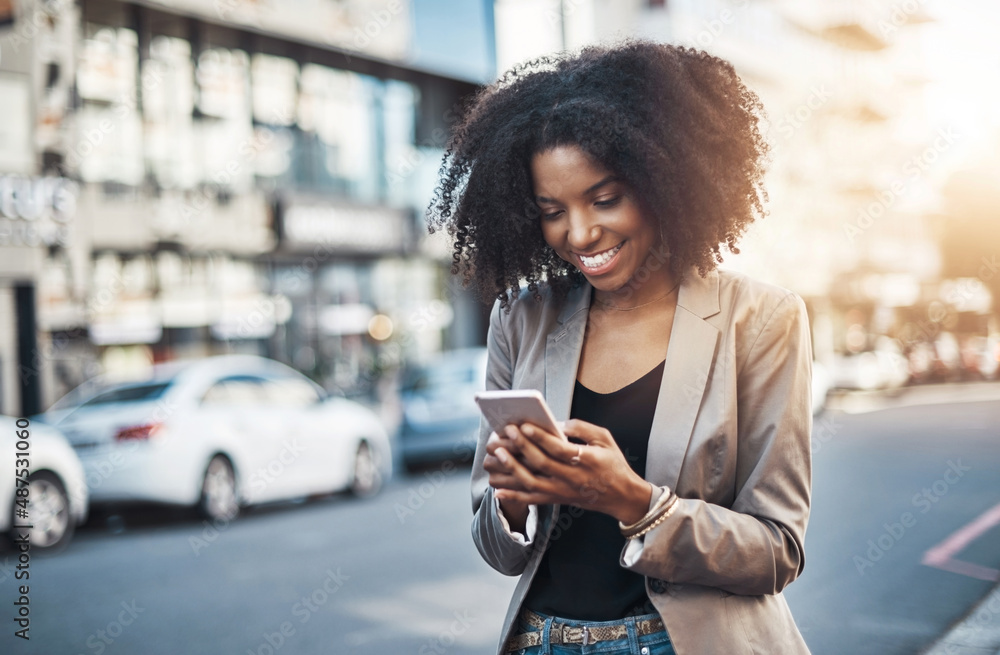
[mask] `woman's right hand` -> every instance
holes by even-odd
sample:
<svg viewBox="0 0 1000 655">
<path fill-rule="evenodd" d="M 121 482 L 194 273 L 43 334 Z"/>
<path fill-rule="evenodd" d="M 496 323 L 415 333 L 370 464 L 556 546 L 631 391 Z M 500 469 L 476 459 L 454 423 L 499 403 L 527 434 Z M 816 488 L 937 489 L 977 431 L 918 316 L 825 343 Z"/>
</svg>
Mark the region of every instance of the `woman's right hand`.
<svg viewBox="0 0 1000 655">
<path fill-rule="evenodd" d="M 490 435 L 486 445 L 487 453 L 483 464 L 484 468 L 489 474 L 489 484 L 495 489 L 520 489 L 517 479 L 513 474 L 514 459 L 521 454 L 517 442 L 506 434 L 501 435 L 494 431 Z M 511 529 L 524 535 L 529 505 L 515 500 L 501 498 L 499 501 L 501 509 Z M 518 433 L 516 429 L 511 431 L 514 436 Z"/>
</svg>

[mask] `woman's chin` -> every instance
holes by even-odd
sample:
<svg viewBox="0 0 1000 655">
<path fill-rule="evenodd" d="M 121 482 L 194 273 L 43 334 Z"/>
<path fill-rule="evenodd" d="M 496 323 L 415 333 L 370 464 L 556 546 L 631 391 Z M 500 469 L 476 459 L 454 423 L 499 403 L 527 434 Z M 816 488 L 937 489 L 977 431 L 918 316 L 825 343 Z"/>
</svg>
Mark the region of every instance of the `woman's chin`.
<svg viewBox="0 0 1000 655">
<path fill-rule="evenodd" d="M 595 290 L 607 294 L 613 294 L 617 296 L 626 297 L 630 296 L 633 292 L 627 281 L 623 282 L 616 280 L 612 280 L 601 278 L 593 278 L 587 277 L 588 281 Z"/>
</svg>

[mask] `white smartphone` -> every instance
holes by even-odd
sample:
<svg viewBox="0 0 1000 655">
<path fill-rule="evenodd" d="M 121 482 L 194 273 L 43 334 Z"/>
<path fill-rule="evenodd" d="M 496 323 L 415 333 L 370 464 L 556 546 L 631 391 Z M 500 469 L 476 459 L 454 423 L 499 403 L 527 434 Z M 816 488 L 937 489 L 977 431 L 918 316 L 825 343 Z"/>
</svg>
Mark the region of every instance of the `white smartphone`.
<svg viewBox="0 0 1000 655">
<path fill-rule="evenodd" d="M 500 390 L 479 392 L 475 394 L 475 400 L 486 419 L 495 432 L 501 435 L 505 426 L 509 424 L 519 425 L 526 422 L 533 423 L 547 432 L 555 434 L 565 440 L 566 438 L 541 393 L 533 389 L 523 389 L 521 390 Z"/>
</svg>

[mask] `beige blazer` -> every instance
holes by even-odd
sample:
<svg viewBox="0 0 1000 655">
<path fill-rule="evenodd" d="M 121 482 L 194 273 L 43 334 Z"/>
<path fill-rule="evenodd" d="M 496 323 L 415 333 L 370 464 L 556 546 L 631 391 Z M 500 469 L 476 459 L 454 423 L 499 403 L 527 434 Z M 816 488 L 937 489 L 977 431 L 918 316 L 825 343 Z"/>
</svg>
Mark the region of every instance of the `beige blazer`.
<svg viewBox="0 0 1000 655">
<path fill-rule="evenodd" d="M 805 305 L 797 294 L 731 271 L 716 270 L 703 279 L 693 268 L 681 285 L 649 441 L 645 478 L 655 486 L 674 489 L 680 498 L 676 512 L 637 543 L 623 550 L 620 565 L 646 576 L 647 591 L 679 655 L 809 654 L 781 591 L 804 570 L 803 542 L 810 508 L 811 478 L 811 341 Z M 524 288 L 507 315 L 495 303 L 488 333 L 487 389 L 533 388 L 542 391 L 557 420 L 568 420 L 592 290 L 586 282 L 557 303 L 542 284 L 543 302 L 537 304 Z M 502 525 L 483 465 L 490 428 L 482 420 L 472 473 L 473 539 L 485 562 L 505 575 L 521 575 L 505 618 L 497 653 L 501 653 L 553 529 L 558 505 L 538 507 L 536 536 L 527 544 L 518 543 Z"/>
</svg>

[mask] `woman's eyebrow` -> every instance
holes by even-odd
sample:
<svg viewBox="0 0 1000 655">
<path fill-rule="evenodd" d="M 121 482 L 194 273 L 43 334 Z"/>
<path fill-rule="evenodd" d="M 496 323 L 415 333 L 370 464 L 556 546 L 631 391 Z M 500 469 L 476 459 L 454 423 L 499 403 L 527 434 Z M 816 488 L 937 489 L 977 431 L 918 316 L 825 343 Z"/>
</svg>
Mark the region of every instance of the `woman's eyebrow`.
<svg viewBox="0 0 1000 655">
<path fill-rule="evenodd" d="M 586 196 L 592 193 L 601 187 L 608 184 L 619 180 L 618 176 L 611 174 L 586 189 L 582 195 Z M 549 202 L 552 203 L 558 202 L 557 200 L 543 196 L 536 196 L 535 201 L 539 203 Z"/>
<path fill-rule="evenodd" d="M 588 195 L 592 193 L 601 187 L 605 185 L 613 182 L 618 181 L 619 178 L 615 175 L 612 174 L 607 176 L 598 182 L 593 185 L 589 187 L 584 191 L 584 195 Z"/>
</svg>

